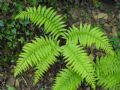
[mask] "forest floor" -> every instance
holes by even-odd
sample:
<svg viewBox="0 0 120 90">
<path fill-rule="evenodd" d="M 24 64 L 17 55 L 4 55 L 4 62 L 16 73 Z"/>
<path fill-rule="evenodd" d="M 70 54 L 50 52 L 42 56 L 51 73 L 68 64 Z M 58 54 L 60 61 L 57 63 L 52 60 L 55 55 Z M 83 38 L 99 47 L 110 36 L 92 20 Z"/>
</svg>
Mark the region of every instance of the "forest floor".
<svg viewBox="0 0 120 90">
<path fill-rule="evenodd" d="M 114 49 L 120 48 L 120 5 L 119 7 L 116 5 L 111 5 L 105 4 L 97 5 L 96 7 L 88 4 L 86 3 L 85 3 L 80 6 L 74 6 L 70 5 L 66 6 L 61 4 L 58 4 L 56 9 L 57 9 L 59 13 L 64 15 L 67 21 L 68 26 L 74 25 L 79 26 L 80 23 L 85 23 L 92 24 L 92 25 L 100 27 L 106 34 L 110 39 L 112 44 L 113 44 Z M 15 87 L 16 89 L 17 90 L 50 90 L 51 87 L 54 82 L 54 77 L 55 77 L 57 72 L 63 67 L 64 67 L 64 64 L 61 62 L 59 62 L 51 68 L 45 75 L 37 85 L 34 85 L 33 82 L 33 74 L 34 70 L 30 70 L 27 72 L 16 78 L 13 75 L 13 69 L 15 66 L 14 64 L 6 65 L 6 67 L 0 67 L 0 90 L 8 90 L 6 86 L 6 85 L 10 88 L 9 86 Z M 80 88 L 77 90 L 89 90 L 89 88 L 87 86 L 83 88 L 85 89 L 80 89 Z M 11 90 L 15 90 L 13 89 L 8 89 Z M 56 69 L 57 67 L 57 71 Z"/>
</svg>

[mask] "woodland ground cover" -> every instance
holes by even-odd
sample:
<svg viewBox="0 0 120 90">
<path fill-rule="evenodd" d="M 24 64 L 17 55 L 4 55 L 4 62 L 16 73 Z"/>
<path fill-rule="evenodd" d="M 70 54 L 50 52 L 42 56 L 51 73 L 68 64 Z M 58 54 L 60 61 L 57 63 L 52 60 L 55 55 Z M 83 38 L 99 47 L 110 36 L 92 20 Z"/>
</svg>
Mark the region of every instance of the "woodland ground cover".
<svg viewBox="0 0 120 90">
<path fill-rule="evenodd" d="M 35 27 L 28 21 L 24 22 L 20 20 L 15 20 L 14 18 L 16 14 L 23 10 L 27 7 L 32 6 L 45 5 L 48 7 L 52 6 L 53 7 L 60 13 L 62 13 L 67 21 L 67 25 L 70 26 L 73 24 L 76 26 L 78 26 L 80 22 L 85 23 L 91 24 L 94 26 L 98 26 L 103 29 L 106 34 L 110 39 L 114 49 L 119 49 L 120 47 L 120 21 L 120 7 L 119 3 L 115 4 L 96 3 L 95 5 L 91 4 L 87 2 L 83 2 L 80 6 L 78 3 L 71 4 L 73 3 L 64 2 L 58 1 L 60 2 L 45 3 L 37 1 L 31 0 L 27 0 L 29 1 L 24 0 L 23 2 L 19 1 L 14 2 L 16 1 L 6 0 L 8 1 L 4 1 L 0 2 L 0 31 L 0 44 L 1 42 L 0 49 L 0 87 L 2 90 L 6 90 L 6 85 L 9 85 L 17 88 L 17 90 L 23 90 L 21 89 L 30 90 L 38 90 L 43 88 L 43 90 L 49 90 L 50 87 L 53 82 L 53 78 L 52 78 L 59 69 L 64 66 L 63 62 L 59 62 L 50 69 L 44 77 L 46 78 L 40 81 L 41 83 L 35 86 L 33 84 L 31 77 L 34 70 L 32 70 L 28 71 L 28 73 L 18 78 L 14 78 L 13 75 L 13 69 L 15 65 L 15 63 L 21 50 L 23 45 L 31 40 L 36 36 L 38 36 L 44 32 L 42 32 L 43 28 L 39 28 Z M 103 54 L 95 51 L 93 52 L 97 52 L 93 55 L 96 57 L 98 55 Z M 85 85 L 83 85 L 83 88 L 85 88 Z M 55 69 L 58 68 L 57 70 Z"/>
</svg>

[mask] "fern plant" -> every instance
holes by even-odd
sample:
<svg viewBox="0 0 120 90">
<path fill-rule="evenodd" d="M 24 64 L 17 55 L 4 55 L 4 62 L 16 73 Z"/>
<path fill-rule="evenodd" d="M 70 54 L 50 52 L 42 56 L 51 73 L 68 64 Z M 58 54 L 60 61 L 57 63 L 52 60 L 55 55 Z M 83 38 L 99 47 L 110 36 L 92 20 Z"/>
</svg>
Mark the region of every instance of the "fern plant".
<svg viewBox="0 0 120 90">
<path fill-rule="evenodd" d="M 95 66 L 96 67 L 97 79 L 98 80 L 97 85 L 100 86 L 106 90 L 119 90 L 120 88 L 120 52 L 118 49 L 117 54 L 118 55 L 113 56 L 109 56 L 101 57 L 101 58 L 97 60 L 97 62 Z"/>
<path fill-rule="evenodd" d="M 85 24 L 80 24 L 80 27 L 78 28 L 74 26 L 73 26 L 68 29 L 66 29 L 65 21 L 64 21 L 62 16 L 61 15 L 57 15 L 57 12 L 51 8 L 48 8 L 39 6 L 38 8 L 34 7 L 30 7 L 25 11 L 19 12 L 21 13 L 16 16 L 16 19 L 30 20 L 34 25 L 39 27 L 43 26 L 44 28 L 45 36 L 41 36 L 38 38 L 36 38 L 29 43 L 24 46 L 16 65 L 14 75 L 16 76 L 22 73 L 27 70 L 31 67 L 33 67 L 36 69 L 34 77 L 34 83 L 37 83 L 48 69 L 50 68 L 50 66 L 54 64 L 57 60 L 56 55 L 58 58 L 61 53 L 64 57 L 64 61 L 67 63 L 66 68 L 60 71 L 55 80 L 55 83 L 52 88 L 54 90 L 77 90 L 77 89 L 84 80 L 94 89 L 96 88 L 96 74 L 95 70 L 94 63 L 89 57 L 86 51 L 85 52 L 85 48 L 90 47 L 94 45 L 97 49 L 102 50 L 107 54 L 112 55 L 114 54 L 111 44 L 110 44 L 108 39 L 101 30 L 97 27 L 92 27 L 91 25 Z M 64 44 L 59 42 L 64 39 L 67 42 Z"/>
</svg>

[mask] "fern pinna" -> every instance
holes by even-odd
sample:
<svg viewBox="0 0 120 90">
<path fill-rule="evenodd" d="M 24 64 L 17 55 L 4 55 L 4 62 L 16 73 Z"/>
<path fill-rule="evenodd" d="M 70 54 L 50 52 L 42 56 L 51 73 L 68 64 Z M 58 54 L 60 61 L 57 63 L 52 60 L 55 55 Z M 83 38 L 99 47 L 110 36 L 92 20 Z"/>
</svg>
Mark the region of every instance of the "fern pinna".
<svg viewBox="0 0 120 90">
<path fill-rule="evenodd" d="M 120 50 L 117 50 L 119 51 L 115 51 L 118 53 L 114 56 L 108 56 L 102 57 L 99 59 L 97 59 L 97 62 L 95 66 L 96 67 L 97 79 L 98 80 L 97 85 L 101 86 L 106 90 L 119 90 L 120 88 Z"/>
<path fill-rule="evenodd" d="M 78 28 L 74 26 L 73 25 L 70 29 L 66 29 L 66 26 L 62 16 L 58 15 L 56 11 L 51 8 L 48 8 L 40 6 L 38 8 L 34 7 L 28 7 L 26 11 L 22 11 L 21 13 L 16 16 L 16 19 L 30 20 L 33 24 L 39 27 L 43 26 L 44 28 L 45 36 L 37 38 L 30 43 L 26 44 L 23 48 L 23 50 L 17 62 L 17 64 L 15 68 L 15 73 L 14 75 L 16 76 L 22 73 L 27 70 L 31 67 L 35 67 L 36 71 L 35 70 L 34 83 L 37 83 L 39 80 L 50 67 L 50 66 L 54 64 L 57 60 L 56 56 L 59 56 L 61 53 L 64 57 L 64 59 L 67 64 L 65 69 L 61 70 L 60 72 L 55 79 L 56 81 L 52 88 L 54 90 L 77 90 L 77 89 L 84 80 L 94 89 L 96 88 L 96 74 L 95 70 L 94 63 L 89 57 L 85 50 L 84 49 L 93 45 L 95 45 L 97 49 L 100 49 L 106 52 L 106 54 L 112 55 L 114 53 L 108 39 L 101 30 L 97 27 L 92 27 L 91 25 L 85 24 L 80 24 L 80 27 Z M 66 44 L 60 45 L 61 38 L 63 38 L 66 40 Z"/>
</svg>

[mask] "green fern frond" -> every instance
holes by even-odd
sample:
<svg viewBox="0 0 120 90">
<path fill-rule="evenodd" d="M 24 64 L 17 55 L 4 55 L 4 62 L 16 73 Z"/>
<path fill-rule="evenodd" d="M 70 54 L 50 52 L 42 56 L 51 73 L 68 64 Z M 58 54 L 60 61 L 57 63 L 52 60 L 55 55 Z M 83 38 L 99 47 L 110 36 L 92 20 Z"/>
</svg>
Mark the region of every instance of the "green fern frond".
<svg viewBox="0 0 120 90">
<path fill-rule="evenodd" d="M 64 70 L 60 71 L 61 72 L 57 75 L 55 85 L 53 86 L 53 90 L 77 90 L 77 89 L 81 83 L 83 79 L 80 77 L 82 76 L 80 76 L 76 73 L 69 69 L 62 69 Z"/>
<path fill-rule="evenodd" d="M 45 33 L 49 34 L 47 33 L 49 33 L 54 36 L 58 35 L 58 36 L 62 34 L 63 32 L 64 31 L 65 31 L 64 27 L 66 26 L 64 20 L 63 22 L 63 17 L 62 17 L 59 15 L 56 14 L 58 13 L 51 8 L 46 8 L 45 6 L 43 7 L 39 6 L 38 8 L 34 7 L 35 8 L 31 7 L 27 8 L 27 9 L 26 11 L 22 11 L 21 13 L 16 16 L 16 19 L 20 19 L 29 20 L 35 25 L 41 27 L 43 25 L 44 25 Z"/>
<path fill-rule="evenodd" d="M 66 38 L 68 41 L 67 43 L 71 42 L 77 44 L 78 44 L 78 42 L 83 46 L 91 47 L 94 43 L 96 45 L 94 46 L 98 49 L 102 49 L 108 53 L 113 54 L 113 49 L 110 43 L 109 42 L 108 37 L 107 39 L 107 35 L 106 37 L 103 32 L 97 27 L 91 27 L 91 25 L 86 24 L 82 25 L 84 24 L 80 24 L 80 28 L 79 29 L 74 26 L 71 28 L 70 29 L 66 34 Z"/>
<path fill-rule="evenodd" d="M 113 74 L 114 73 L 119 71 L 120 73 L 120 68 L 119 70 L 120 64 L 120 60 L 119 62 L 120 59 L 116 58 L 119 56 L 104 56 L 106 57 L 101 57 L 100 60 L 98 59 L 96 64 L 96 68 L 99 69 L 99 73 L 105 75 Z"/>
<path fill-rule="evenodd" d="M 21 53 L 18 62 L 17 60 L 17 65 L 15 69 L 15 73 L 14 75 L 16 76 L 24 71 L 25 71 L 31 67 L 38 65 L 39 63 L 47 58 L 51 57 L 55 56 L 54 57 L 58 55 L 60 53 L 58 52 L 60 48 L 59 49 L 58 43 L 54 40 L 53 40 L 50 38 L 45 37 L 47 38 L 40 37 L 42 38 L 36 38 L 36 40 L 33 40 L 32 43 L 30 43 L 26 44 L 23 48 L 23 52 Z M 48 62 L 51 63 L 51 62 L 52 61 Z"/>
<path fill-rule="evenodd" d="M 36 84 L 41 78 L 45 72 L 46 70 L 47 72 L 50 66 L 51 65 L 52 65 L 57 61 L 54 54 L 56 53 L 51 53 L 53 52 L 49 53 L 46 57 L 45 56 L 41 62 L 39 62 L 39 63 L 36 67 L 36 69 L 34 77 L 34 83 Z"/>
<path fill-rule="evenodd" d="M 72 70 L 79 74 L 82 78 L 85 78 L 88 83 L 92 85 L 93 88 L 95 88 L 95 80 L 96 82 L 95 75 L 95 67 L 94 69 L 93 64 L 89 59 L 89 58 L 83 49 L 83 48 L 73 44 L 71 44 L 63 46 L 63 54 L 66 60 L 65 61 L 67 62 L 68 66 L 69 66 L 73 69 Z"/>
<path fill-rule="evenodd" d="M 115 74 L 110 74 L 107 76 L 103 76 L 99 77 L 98 85 L 102 86 L 105 90 L 111 90 L 109 89 L 114 90 L 119 90 L 118 86 L 120 86 L 120 73 L 113 73 Z M 116 88 L 115 89 L 115 87 L 116 87 Z"/>
<path fill-rule="evenodd" d="M 98 85 L 102 86 L 104 89 L 109 90 L 118 90 L 117 86 L 118 88 L 120 85 L 120 53 L 118 56 L 118 54 L 114 56 L 107 56 L 100 58 L 100 61 L 98 58 L 96 65 L 95 64 L 98 81 Z"/>
</svg>

